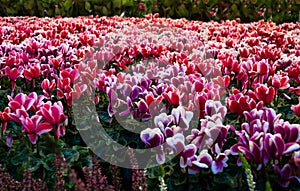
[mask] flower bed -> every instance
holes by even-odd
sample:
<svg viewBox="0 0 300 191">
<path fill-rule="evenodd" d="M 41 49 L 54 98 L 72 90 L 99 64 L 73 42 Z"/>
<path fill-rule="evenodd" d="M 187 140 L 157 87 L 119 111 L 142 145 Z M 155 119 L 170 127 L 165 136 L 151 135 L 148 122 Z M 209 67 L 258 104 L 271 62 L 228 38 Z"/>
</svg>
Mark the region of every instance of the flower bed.
<svg viewBox="0 0 300 191">
<path fill-rule="evenodd" d="M 23 186 L 30 188 L 48 189 L 107 190 L 123 190 L 130 175 L 132 190 L 164 190 L 167 186 L 168 190 L 217 190 L 226 187 L 237 190 L 246 189 L 299 189 L 300 167 L 300 144 L 299 140 L 300 128 L 300 88 L 300 34 L 299 23 L 286 23 L 277 25 L 272 22 L 239 23 L 239 19 L 219 23 L 159 18 L 157 14 L 143 18 L 95 17 L 61 18 L 9 17 L 0 18 L 0 59 L 0 120 L 2 127 L 0 162 L 3 166 L 2 173 L 3 189 L 19 189 Z M 145 149 L 154 148 L 153 160 L 155 164 L 148 168 L 146 175 L 137 167 L 148 167 L 137 153 L 130 150 L 128 157 L 130 161 L 129 166 L 120 165 L 123 158 L 118 157 L 107 160 L 99 162 L 88 148 L 95 149 L 103 144 L 98 143 L 98 137 L 92 133 L 87 136 L 96 142 L 88 142 L 83 132 L 90 129 L 96 134 L 94 121 L 90 119 L 91 107 L 81 99 L 89 97 L 103 127 L 113 139 L 128 147 Z M 19 183 L 28 179 L 35 183 L 24 184 Z M 113 148 L 104 150 L 111 157 Z M 15 188 L 8 186 L 11 181 L 15 181 Z M 131 167 L 129 174 L 125 169 Z M 24 170 L 26 175 L 21 181 Z M 7 170 L 11 175 L 3 173 Z"/>
</svg>

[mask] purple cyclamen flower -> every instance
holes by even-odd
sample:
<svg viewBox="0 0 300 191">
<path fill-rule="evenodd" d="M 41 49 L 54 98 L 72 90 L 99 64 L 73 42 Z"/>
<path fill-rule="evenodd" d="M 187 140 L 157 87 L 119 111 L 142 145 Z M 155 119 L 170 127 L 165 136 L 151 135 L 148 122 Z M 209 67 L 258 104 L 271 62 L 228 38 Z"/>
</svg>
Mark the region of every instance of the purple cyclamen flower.
<svg viewBox="0 0 300 191">
<path fill-rule="evenodd" d="M 300 150 L 295 152 L 294 151 L 293 162 L 300 170 Z"/>
<path fill-rule="evenodd" d="M 279 166 L 275 165 L 273 165 L 273 166 L 279 174 L 279 179 L 278 181 L 281 186 L 286 188 L 287 187 L 289 186 L 290 182 L 290 181 L 295 180 L 299 182 L 300 184 L 300 178 L 296 176 L 293 175 L 293 170 L 291 166 L 289 165 L 291 164 L 285 164 L 283 168 L 281 170 Z"/>
<path fill-rule="evenodd" d="M 202 150 L 195 160 L 192 161 L 192 165 L 189 166 L 188 170 L 189 174 L 195 174 L 199 172 L 200 172 L 201 169 L 205 168 L 207 169 L 211 165 L 213 160 L 211 155 L 207 152 L 209 151 L 205 149 L 206 150 Z"/>
<path fill-rule="evenodd" d="M 143 121 L 149 120 L 151 117 L 150 112 L 149 114 L 149 109 L 148 104 L 144 101 L 146 100 L 141 99 L 137 104 L 140 116 L 139 114 L 139 118 Z"/>
<path fill-rule="evenodd" d="M 211 169 L 214 175 L 215 174 L 216 174 L 220 172 L 223 172 L 224 167 L 227 167 L 228 166 L 226 162 L 228 161 L 228 158 L 226 154 L 222 153 L 220 153 L 212 163 L 211 165 Z"/>
<path fill-rule="evenodd" d="M 220 172 L 223 172 L 224 167 L 227 167 L 228 166 L 226 162 L 228 161 L 228 157 L 227 157 L 230 153 L 231 151 L 229 149 L 224 151 L 224 153 L 221 153 L 221 151 L 217 144 L 215 147 L 215 148 L 217 156 L 213 162 L 212 160 L 211 168 L 212 172 L 214 173 L 212 174 L 216 174 Z"/>
<path fill-rule="evenodd" d="M 180 155 L 181 155 L 180 160 L 180 167 L 183 168 L 184 168 L 191 164 L 192 161 L 196 159 L 196 156 L 195 156 L 197 149 L 195 145 L 194 144 L 190 144 L 186 146 L 185 147 L 183 151 L 182 151 Z"/>
<path fill-rule="evenodd" d="M 164 131 L 165 128 L 169 126 L 172 123 L 173 117 L 174 116 L 168 115 L 165 113 L 161 113 L 161 114 L 155 117 L 154 120 L 155 126 L 159 128 Z"/>
<path fill-rule="evenodd" d="M 213 116 L 215 114 L 216 114 L 220 113 L 222 118 L 224 118 L 227 112 L 227 111 L 226 107 L 222 105 L 220 101 L 207 100 L 205 104 L 205 111 L 206 115 Z"/>
<path fill-rule="evenodd" d="M 158 128 L 150 129 L 152 128 L 148 128 L 142 131 L 140 136 L 142 141 L 147 145 L 151 147 L 156 147 L 164 143 L 164 136 L 160 129 Z"/>
<path fill-rule="evenodd" d="M 274 129 L 276 133 L 282 134 L 281 135 L 282 137 L 286 143 L 291 142 L 296 142 L 300 140 L 300 125 L 298 124 L 291 124 L 288 122 L 283 122 L 285 123 L 277 124 L 276 124 Z"/>
<path fill-rule="evenodd" d="M 133 100 L 137 99 L 140 93 L 141 91 L 142 93 L 142 88 L 141 88 L 138 86 L 133 86 L 132 89 L 132 93 L 131 91 L 130 96 L 131 100 Z"/>
<path fill-rule="evenodd" d="M 265 136 L 265 149 L 268 154 L 274 159 L 279 159 L 282 155 L 285 150 L 285 144 L 280 134 L 277 134 L 273 135 L 269 133 L 268 132 Z"/>
</svg>

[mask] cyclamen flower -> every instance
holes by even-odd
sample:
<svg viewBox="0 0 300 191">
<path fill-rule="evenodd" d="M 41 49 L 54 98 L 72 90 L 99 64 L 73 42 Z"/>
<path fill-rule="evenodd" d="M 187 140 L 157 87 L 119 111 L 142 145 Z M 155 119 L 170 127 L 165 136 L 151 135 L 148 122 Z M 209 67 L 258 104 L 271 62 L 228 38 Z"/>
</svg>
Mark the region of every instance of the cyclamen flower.
<svg viewBox="0 0 300 191">
<path fill-rule="evenodd" d="M 226 167 L 229 165 L 225 162 L 227 162 L 229 158 L 227 157 L 230 153 L 230 150 L 226 150 L 223 154 L 218 148 L 217 150 L 217 154 L 218 154 L 216 158 L 212 162 L 211 167 L 211 171 L 212 169 L 213 174 L 216 174 L 220 172 L 223 172 L 224 167 Z"/>
<path fill-rule="evenodd" d="M 38 115 L 42 116 L 45 120 L 47 122 L 53 126 L 56 127 L 56 131 L 55 133 L 57 138 L 64 136 L 65 132 L 65 126 L 60 124 L 63 123 L 67 123 L 67 118 L 64 113 L 63 111 L 63 107 L 61 102 L 55 102 L 52 106 L 52 103 L 51 102 L 47 102 L 41 107 L 40 111 L 37 112 Z"/>
<path fill-rule="evenodd" d="M 243 93 L 238 90 L 233 88 L 233 94 L 230 94 L 226 99 L 227 106 L 232 113 L 236 113 L 240 115 L 243 114 L 244 111 L 249 111 L 255 108 L 259 109 L 263 106 L 263 102 L 256 103 L 256 101 L 248 96 L 249 95 L 244 95 Z"/>
<path fill-rule="evenodd" d="M 36 64 L 35 65 L 28 68 L 29 69 L 24 69 L 24 70 L 23 74 L 26 79 L 31 80 L 38 78 L 40 75 L 40 66 Z"/>
<path fill-rule="evenodd" d="M 255 94 L 257 99 L 263 101 L 265 105 L 266 105 L 270 104 L 273 100 L 275 96 L 275 89 L 272 87 L 267 87 L 266 85 L 262 84 L 258 84 L 258 85 L 255 89 Z"/>
<path fill-rule="evenodd" d="M 208 97 L 207 93 L 203 92 L 199 92 L 199 93 L 197 92 L 194 97 L 194 103 L 199 112 L 199 116 L 197 117 L 202 118 L 205 116 L 205 104 L 208 99 Z"/>
<path fill-rule="evenodd" d="M 23 68 L 21 67 L 17 68 L 13 68 L 11 69 L 10 67 L 6 66 L 4 69 L 5 72 L 9 79 L 10 79 L 11 83 L 12 90 L 14 90 L 16 86 L 16 79 L 20 77 L 22 74 Z"/>
<path fill-rule="evenodd" d="M 19 68 L 12 68 L 12 69 L 7 66 L 5 68 L 5 72 L 8 77 L 11 81 L 14 81 L 21 76 L 22 73 L 17 69 Z"/>
<path fill-rule="evenodd" d="M 273 135 L 269 133 L 268 132 L 265 136 L 265 144 L 264 142 L 265 149 L 268 154 L 269 155 L 274 159 L 279 159 L 282 155 L 285 150 L 285 143 L 280 134 L 277 134 Z"/>
<path fill-rule="evenodd" d="M 35 100 L 33 98 L 29 97 L 26 94 L 20 93 L 19 94 L 15 96 L 15 98 L 10 97 L 12 96 L 8 96 L 8 98 L 10 102 L 9 103 L 9 107 L 13 110 L 11 111 L 16 111 L 18 109 L 24 109 L 25 111 L 29 110 L 34 103 Z"/>
<path fill-rule="evenodd" d="M 44 94 L 48 97 L 50 97 L 50 93 L 53 92 L 54 88 L 56 87 L 56 83 L 55 80 L 52 80 L 51 83 L 48 79 L 44 79 L 41 84 L 41 88 L 43 89 Z"/>
<path fill-rule="evenodd" d="M 180 167 L 183 168 L 184 168 L 191 164 L 193 160 L 197 159 L 196 158 L 195 154 L 196 154 L 197 149 L 195 145 L 194 144 L 190 144 L 185 146 L 183 151 L 180 154 Z"/>
<path fill-rule="evenodd" d="M 35 92 L 30 93 L 27 97 L 30 98 L 31 98 L 35 101 L 34 102 L 29 110 L 35 112 L 39 110 L 40 108 L 44 103 L 43 100 L 46 98 L 42 95 L 37 95 L 37 93 Z"/>
<path fill-rule="evenodd" d="M 149 108 L 146 102 L 142 99 L 137 103 L 137 104 L 139 112 L 139 118 L 143 121 L 147 120 L 151 118 L 151 116 L 149 112 Z"/>
<path fill-rule="evenodd" d="M 234 145 L 230 148 L 232 156 L 233 155 L 238 155 L 239 152 L 243 154 L 247 160 L 250 160 L 257 164 L 257 170 L 259 170 L 262 166 L 264 164 L 268 163 L 269 159 L 269 157 L 265 154 L 263 142 L 263 133 L 258 133 L 258 131 L 255 135 L 255 139 L 253 138 L 249 139 L 246 137 L 248 137 L 245 133 L 241 132 L 242 133 L 236 133 L 239 138 L 239 139 L 238 143 Z"/>
<path fill-rule="evenodd" d="M 276 115 L 275 110 L 268 108 L 263 108 L 265 109 L 257 111 L 256 108 L 249 112 L 244 112 L 246 122 L 242 124 L 242 130 L 238 131 L 235 131 L 238 138 L 238 143 L 231 147 L 231 154 L 235 155 L 239 152 L 243 154 L 248 160 L 252 160 L 257 165 L 259 170 L 263 164 L 267 164 L 271 159 L 275 160 L 280 158 L 285 155 L 291 153 L 300 149 L 300 145 L 298 143 L 300 129 L 300 125 L 296 124 L 291 125 L 287 122 L 283 122 L 280 118 L 280 115 Z"/>
<path fill-rule="evenodd" d="M 226 107 L 222 105 L 220 101 L 218 101 L 208 100 L 207 102 L 206 100 L 205 107 L 205 111 L 206 115 L 211 116 L 213 116 L 215 114 L 220 113 L 222 118 L 224 118 L 227 112 L 227 111 Z"/>
<path fill-rule="evenodd" d="M 151 147 L 156 147 L 164 143 L 164 136 L 159 128 L 153 128 L 155 129 L 148 128 L 142 131 L 140 136 L 142 141 L 147 145 Z"/>
<path fill-rule="evenodd" d="M 290 181 L 294 180 L 298 181 L 299 184 L 300 182 L 300 178 L 294 175 L 293 174 L 293 168 L 289 165 L 291 164 L 288 164 L 284 165 L 282 169 L 277 165 L 273 165 L 273 166 L 275 169 L 279 174 L 279 179 L 278 181 L 281 186 L 286 188 L 287 187 L 289 186 L 290 182 Z"/>
<path fill-rule="evenodd" d="M 171 147 L 175 152 L 176 153 L 180 153 L 184 150 L 185 146 L 185 138 L 183 134 L 179 133 L 176 134 L 172 137 L 167 138 L 166 141 L 167 145 Z"/>
<path fill-rule="evenodd" d="M 300 117 L 300 97 L 299 99 L 299 104 L 295 105 L 293 105 L 291 106 L 291 110 L 294 112 L 297 117 Z"/>
<path fill-rule="evenodd" d="M 265 75 L 269 73 L 269 70 L 270 66 L 268 62 L 269 61 L 262 59 L 264 60 L 259 61 L 257 64 L 257 73 L 260 75 Z"/>
<path fill-rule="evenodd" d="M 169 126 L 172 122 L 173 121 L 173 117 L 172 115 L 168 115 L 165 113 L 161 113 L 161 114 L 155 117 L 154 120 L 155 126 L 161 129 L 162 132 L 165 132 L 165 128 Z M 166 136 L 168 137 L 167 134 Z"/>
<path fill-rule="evenodd" d="M 173 92 L 169 92 L 165 94 L 164 94 L 166 98 L 169 102 L 170 104 L 176 107 L 177 106 L 180 104 L 180 98 L 178 94 L 179 93 Z"/>
<path fill-rule="evenodd" d="M 174 118 L 173 117 L 174 121 L 174 124 L 182 128 L 182 130 L 187 130 L 189 128 L 189 124 L 191 120 L 193 117 L 193 112 L 189 111 L 185 111 L 185 109 L 181 106 L 178 107 L 173 109 L 171 114 Z"/>
<path fill-rule="evenodd" d="M 282 76 L 278 74 L 275 74 L 272 78 L 272 86 L 276 88 L 277 89 L 286 89 L 290 87 L 289 81 L 289 77 L 287 76 Z"/>
<path fill-rule="evenodd" d="M 188 168 L 188 173 L 191 174 L 195 174 L 200 172 L 200 170 L 204 168 L 205 169 L 209 168 L 211 165 L 213 160 L 212 156 L 208 153 L 208 150 L 204 149 L 203 151 L 202 149 L 198 156 L 195 157 L 197 158 L 190 163 L 192 163 Z"/>
<path fill-rule="evenodd" d="M 6 107 L 2 113 L 0 110 L 0 119 L 2 122 L 2 135 L 4 135 L 4 131 L 5 133 L 7 127 L 7 123 L 10 119 L 10 116 L 9 115 L 11 111 L 9 107 Z"/>
<path fill-rule="evenodd" d="M 45 122 L 41 122 L 42 120 L 42 116 L 36 115 L 35 115 L 30 118 L 29 117 L 23 118 L 21 120 L 22 125 L 22 129 L 26 132 L 28 137 L 32 144 L 36 144 L 36 142 L 38 139 L 38 135 L 46 133 L 52 130 L 53 128 L 53 126 L 49 123 Z"/>
</svg>

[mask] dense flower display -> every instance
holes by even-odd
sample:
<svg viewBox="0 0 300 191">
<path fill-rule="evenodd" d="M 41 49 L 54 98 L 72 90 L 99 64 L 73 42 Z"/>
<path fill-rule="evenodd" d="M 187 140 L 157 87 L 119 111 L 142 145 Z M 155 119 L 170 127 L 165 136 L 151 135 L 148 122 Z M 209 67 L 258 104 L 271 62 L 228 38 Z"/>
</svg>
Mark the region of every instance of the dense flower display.
<svg viewBox="0 0 300 191">
<path fill-rule="evenodd" d="M 96 92 L 93 98 L 95 105 L 107 104 L 104 111 L 110 119 L 137 120 L 142 123 L 150 121 L 152 125 L 140 130 L 140 139 L 146 147 L 156 147 L 156 159 L 159 164 L 164 164 L 166 156 L 171 153 L 178 153 L 178 166 L 185 170 L 190 174 L 198 174 L 207 169 L 214 175 L 231 169 L 229 163 L 232 159 L 238 167 L 242 165 L 239 154 L 243 155 L 257 174 L 264 173 L 268 170 L 277 173 L 277 180 L 282 187 L 299 184 L 300 120 L 299 90 L 300 80 L 300 23 L 288 23 L 277 25 L 271 22 L 260 21 L 247 24 L 236 21 L 211 22 L 189 21 L 182 19 L 176 20 L 161 18 L 156 15 L 148 15 L 144 18 L 93 17 L 65 18 L 61 19 L 20 17 L 0 19 L 1 44 L 0 49 L 0 90 L 4 92 L 5 100 L 1 101 L 0 121 L 2 128 L 2 133 L 8 147 L 14 147 L 14 140 L 19 140 L 21 136 L 28 137 L 31 144 L 39 149 L 38 142 L 50 136 L 56 141 L 72 136 L 74 121 L 72 121 L 72 100 L 77 100 L 83 95 L 91 95 Z"/>
</svg>

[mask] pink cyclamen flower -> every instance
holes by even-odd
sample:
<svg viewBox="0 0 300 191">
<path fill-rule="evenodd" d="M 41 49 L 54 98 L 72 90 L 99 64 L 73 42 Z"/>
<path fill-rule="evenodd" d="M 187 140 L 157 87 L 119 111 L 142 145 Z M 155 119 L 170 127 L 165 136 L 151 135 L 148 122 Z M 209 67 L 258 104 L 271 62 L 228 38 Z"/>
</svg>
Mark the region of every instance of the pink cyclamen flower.
<svg viewBox="0 0 300 191">
<path fill-rule="evenodd" d="M 292 104 L 291 109 L 295 114 L 296 116 L 300 117 L 300 97 L 299 99 L 299 104 L 295 105 L 293 105 Z"/>
<path fill-rule="evenodd" d="M 65 115 L 63 111 L 63 107 L 61 102 L 57 102 L 52 105 L 51 102 L 46 102 L 37 114 L 43 116 L 44 119 L 53 126 L 56 127 L 56 137 L 59 137 L 57 138 L 64 136 L 65 132 L 65 126 L 63 126 L 60 124 L 67 121 L 67 117 Z"/>
<path fill-rule="evenodd" d="M 54 127 L 50 124 L 46 122 L 41 122 L 42 120 L 42 116 L 36 115 L 35 115 L 30 118 L 28 117 L 20 119 L 23 127 L 21 128 L 26 132 L 29 139 L 32 144 L 36 144 L 36 142 L 38 139 L 38 135 L 46 133 L 52 130 L 53 128 Z"/>
<path fill-rule="evenodd" d="M 19 93 L 19 94 L 15 96 L 15 98 L 10 97 L 12 96 L 8 96 L 8 98 L 10 102 L 9 103 L 9 107 L 13 110 L 11 111 L 16 111 L 18 109 L 23 109 L 27 111 L 28 110 L 29 110 L 34 103 L 35 101 L 34 99 L 30 97 L 25 94 L 21 93 Z"/>
</svg>

